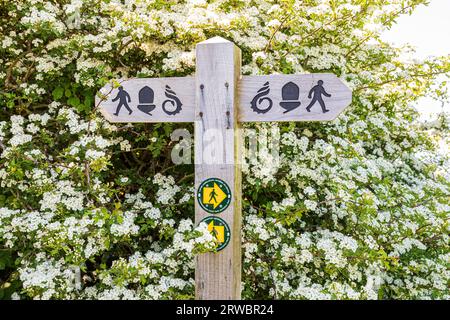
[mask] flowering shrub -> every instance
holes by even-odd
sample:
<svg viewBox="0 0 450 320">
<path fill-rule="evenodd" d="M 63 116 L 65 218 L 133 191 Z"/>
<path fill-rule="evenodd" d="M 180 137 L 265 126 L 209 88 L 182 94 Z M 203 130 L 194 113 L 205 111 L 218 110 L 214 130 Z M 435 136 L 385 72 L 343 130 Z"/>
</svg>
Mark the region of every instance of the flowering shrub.
<svg viewBox="0 0 450 320">
<path fill-rule="evenodd" d="M 193 165 L 173 165 L 170 155 L 173 145 L 169 136 L 180 124 L 159 124 L 109 125 L 97 111 L 94 101 L 96 91 L 110 80 L 125 77 L 185 76 L 195 72 L 195 43 L 218 34 L 235 42 L 243 50 L 243 74 L 333 72 L 353 89 L 353 102 L 346 112 L 330 123 L 253 124 L 247 126 L 264 131 L 279 127 L 281 161 L 274 162 L 261 151 L 260 161 L 243 165 L 243 271 L 242 294 L 245 299 L 449 299 L 449 257 L 450 169 L 448 155 L 438 150 L 438 142 L 448 140 L 449 114 L 442 113 L 434 123 L 420 123 L 412 103 L 425 93 L 444 100 L 446 92 L 436 78 L 449 73 L 449 57 L 415 60 L 408 48 L 395 48 L 380 40 L 379 34 L 401 14 L 409 13 L 425 0 L 310 0 L 306 1 L 174 0 L 67 0 L 61 1 L 19 0 L 0 2 L 0 299 L 173 299 L 194 297 L 194 255 L 213 250 L 216 245 L 204 225 L 194 226 Z"/>
</svg>

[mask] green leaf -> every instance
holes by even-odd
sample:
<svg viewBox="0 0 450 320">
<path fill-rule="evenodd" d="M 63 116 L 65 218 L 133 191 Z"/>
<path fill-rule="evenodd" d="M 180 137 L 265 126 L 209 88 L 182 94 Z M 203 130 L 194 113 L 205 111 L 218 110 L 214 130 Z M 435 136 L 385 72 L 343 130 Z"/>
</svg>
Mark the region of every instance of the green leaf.
<svg viewBox="0 0 450 320">
<path fill-rule="evenodd" d="M 64 93 L 64 88 L 60 87 L 58 87 L 54 89 L 52 93 L 54 100 L 58 100 L 61 99 Z"/>
<path fill-rule="evenodd" d="M 10 250 L 0 250 L 0 270 L 3 270 L 7 268 L 8 267 L 12 267 L 14 263 L 12 255 Z"/>
<path fill-rule="evenodd" d="M 79 103 L 80 105 L 80 100 L 79 98 L 74 96 L 74 97 L 69 98 L 67 101 L 68 104 L 73 107 L 78 107 Z"/>
<path fill-rule="evenodd" d="M 86 108 L 84 109 L 86 110 L 90 110 L 91 107 L 94 100 L 94 99 L 92 95 L 89 95 L 84 98 L 84 102 L 83 103 Z"/>
</svg>

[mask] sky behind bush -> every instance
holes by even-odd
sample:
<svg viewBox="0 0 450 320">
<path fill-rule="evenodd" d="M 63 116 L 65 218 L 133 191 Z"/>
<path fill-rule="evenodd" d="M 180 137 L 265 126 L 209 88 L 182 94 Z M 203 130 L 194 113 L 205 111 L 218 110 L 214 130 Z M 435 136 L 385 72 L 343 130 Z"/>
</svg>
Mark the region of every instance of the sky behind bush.
<svg viewBox="0 0 450 320">
<path fill-rule="evenodd" d="M 418 58 L 424 58 L 431 55 L 438 56 L 446 55 L 450 54 L 450 41 L 449 37 L 450 27 L 450 20 L 448 17 L 450 10 L 450 0 L 431 0 L 428 6 L 422 5 L 414 11 L 412 15 L 405 15 L 399 19 L 393 27 L 383 35 L 384 40 L 399 45 L 408 43 L 416 47 L 417 53 Z M 450 108 L 450 104 L 443 105 L 440 103 L 427 98 L 423 98 L 417 103 L 417 108 L 422 114 L 424 119 L 432 118 L 435 114 L 443 109 L 447 110 Z"/>
</svg>

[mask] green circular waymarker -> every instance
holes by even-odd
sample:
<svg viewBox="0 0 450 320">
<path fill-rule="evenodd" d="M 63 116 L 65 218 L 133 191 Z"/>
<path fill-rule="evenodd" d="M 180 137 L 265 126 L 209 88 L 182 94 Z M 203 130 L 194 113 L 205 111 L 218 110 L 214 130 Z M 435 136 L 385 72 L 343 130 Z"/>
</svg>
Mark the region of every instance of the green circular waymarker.
<svg viewBox="0 0 450 320">
<path fill-rule="evenodd" d="M 227 223 L 222 219 L 216 216 L 210 216 L 203 219 L 200 223 L 202 222 L 206 223 L 210 232 L 213 233 L 219 245 L 215 250 L 220 251 L 226 247 L 230 241 L 231 235 L 230 229 Z"/>
<path fill-rule="evenodd" d="M 231 202 L 231 190 L 227 184 L 223 180 L 216 178 L 209 178 L 201 183 L 198 189 L 197 196 L 198 203 L 200 204 L 201 208 L 210 213 L 216 214 L 222 212 L 228 207 Z"/>
</svg>

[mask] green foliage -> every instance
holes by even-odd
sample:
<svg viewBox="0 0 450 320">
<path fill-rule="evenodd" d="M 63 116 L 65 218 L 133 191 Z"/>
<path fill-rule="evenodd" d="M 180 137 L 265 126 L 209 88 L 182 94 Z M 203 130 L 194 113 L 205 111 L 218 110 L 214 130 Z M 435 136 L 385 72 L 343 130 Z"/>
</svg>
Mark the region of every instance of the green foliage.
<svg viewBox="0 0 450 320">
<path fill-rule="evenodd" d="M 261 146 L 258 160 L 250 159 L 243 165 L 243 299 L 448 299 L 450 166 L 447 152 L 438 149 L 448 141 L 450 117 L 445 111 L 432 122 L 422 123 L 412 105 L 424 94 L 446 102 L 446 82 L 450 68 L 449 57 L 430 58 L 422 61 L 406 59 L 405 48 L 396 48 L 380 40 L 380 33 L 402 14 L 410 14 L 423 0 L 258 1 L 121 1 L 92 0 L 58 2 L 21 0 L 0 2 L 0 299 L 20 298 L 29 299 L 193 299 L 195 255 L 216 250 L 217 244 L 204 226 L 194 226 L 194 164 L 174 165 L 170 156 L 175 144 L 169 136 L 175 129 L 184 128 L 193 133 L 193 124 L 108 124 L 97 110 L 95 96 L 106 83 L 118 88 L 120 79 L 134 77 L 191 76 L 195 70 L 195 43 L 217 35 L 232 40 L 242 49 L 243 74 L 334 72 L 354 91 L 352 105 L 334 121 L 327 123 L 246 124 L 246 128 L 271 137 L 273 129 L 280 134 L 280 162 L 274 160 L 268 148 Z"/>
</svg>

